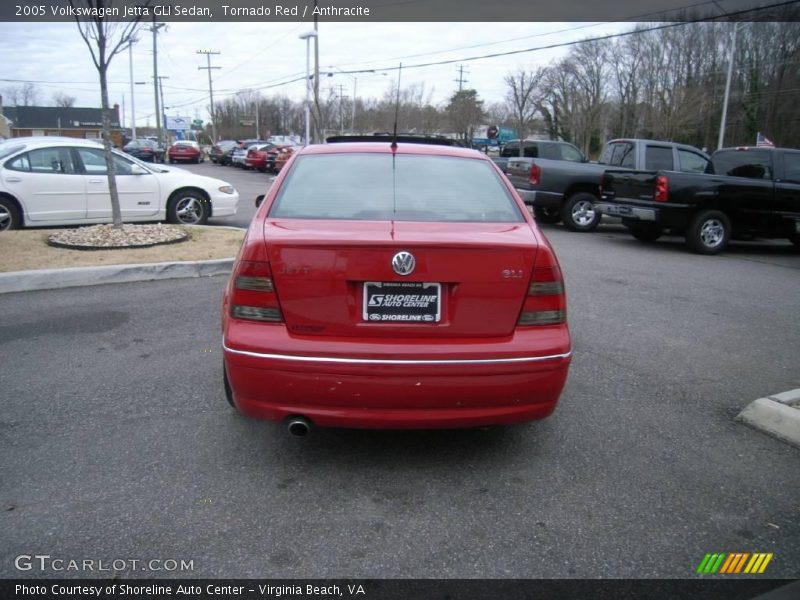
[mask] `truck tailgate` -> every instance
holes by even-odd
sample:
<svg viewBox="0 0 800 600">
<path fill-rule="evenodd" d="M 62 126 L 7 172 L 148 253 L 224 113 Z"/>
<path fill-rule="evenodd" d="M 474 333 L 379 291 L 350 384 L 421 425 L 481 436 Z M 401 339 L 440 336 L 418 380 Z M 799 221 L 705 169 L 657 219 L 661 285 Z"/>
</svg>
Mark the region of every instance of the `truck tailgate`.
<svg viewBox="0 0 800 600">
<path fill-rule="evenodd" d="M 653 201 L 658 171 L 645 171 L 615 170 L 605 170 L 602 180 L 602 191 L 601 195 L 604 200 L 640 200 Z"/>
</svg>

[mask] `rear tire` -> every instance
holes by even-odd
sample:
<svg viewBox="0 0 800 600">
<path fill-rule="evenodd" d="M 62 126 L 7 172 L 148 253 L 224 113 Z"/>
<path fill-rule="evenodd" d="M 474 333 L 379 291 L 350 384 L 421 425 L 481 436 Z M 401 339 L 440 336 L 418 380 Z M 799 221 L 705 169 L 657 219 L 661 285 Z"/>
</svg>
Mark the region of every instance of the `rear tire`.
<svg viewBox="0 0 800 600">
<path fill-rule="evenodd" d="M 724 250 L 730 240 L 731 228 L 730 220 L 725 214 L 717 210 L 704 210 L 695 215 L 692 219 L 686 233 L 686 242 L 689 249 L 696 253 L 708 255 L 716 254 Z"/>
<path fill-rule="evenodd" d="M 629 233 L 636 239 L 643 242 L 652 243 L 662 236 L 663 231 L 660 227 L 653 225 L 637 224 L 627 226 Z"/>
<path fill-rule="evenodd" d="M 14 229 L 18 229 L 21 225 L 21 220 L 19 211 L 15 204 L 10 200 L 6 198 L 0 197 L 0 232 Z"/>
<path fill-rule="evenodd" d="M 565 227 L 571 231 L 580 232 L 586 232 L 594 230 L 600 222 L 601 214 L 594 209 L 595 196 L 587 192 L 579 192 L 570 196 L 563 205 L 561 211 L 561 216 L 564 223 Z"/>
<path fill-rule="evenodd" d="M 533 211 L 535 219 L 540 222 L 553 224 L 558 223 L 561 219 L 561 215 L 559 209 L 554 207 L 546 207 L 534 206 Z"/>
</svg>

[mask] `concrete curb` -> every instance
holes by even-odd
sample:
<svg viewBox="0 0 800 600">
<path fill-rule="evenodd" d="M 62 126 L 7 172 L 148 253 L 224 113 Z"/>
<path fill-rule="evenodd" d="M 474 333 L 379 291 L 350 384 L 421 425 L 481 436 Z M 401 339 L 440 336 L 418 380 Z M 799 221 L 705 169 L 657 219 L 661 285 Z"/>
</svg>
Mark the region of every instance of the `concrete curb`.
<svg viewBox="0 0 800 600">
<path fill-rule="evenodd" d="M 800 449 L 800 389 L 795 389 L 768 397 L 755 400 L 742 410 L 735 419 L 739 421 L 796 447 Z"/>
<path fill-rule="evenodd" d="M 83 267 L 59 269 L 49 269 L 0 273 L 0 294 L 27 291 L 65 288 L 81 286 L 166 279 L 207 277 L 230 274 L 234 258 L 202 261 L 191 261 L 112 265 L 97 267 Z"/>
</svg>

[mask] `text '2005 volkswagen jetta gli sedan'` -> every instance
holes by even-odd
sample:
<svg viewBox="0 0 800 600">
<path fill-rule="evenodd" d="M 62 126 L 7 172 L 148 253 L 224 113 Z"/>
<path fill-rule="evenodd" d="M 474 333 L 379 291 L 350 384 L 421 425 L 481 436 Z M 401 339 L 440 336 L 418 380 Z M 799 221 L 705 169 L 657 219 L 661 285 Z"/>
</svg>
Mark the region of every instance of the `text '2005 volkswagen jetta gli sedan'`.
<svg viewBox="0 0 800 600">
<path fill-rule="evenodd" d="M 553 412 L 566 380 L 571 354 L 563 280 L 555 254 L 509 183 L 487 157 L 476 151 L 439 145 L 385 141 L 312 145 L 297 153 L 275 181 L 251 223 L 224 294 L 222 313 L 225 389 L 230 403 L 247 416 L 288 421 L 290 432 L 304 434 L 311 425 L 366 428 L 458 428 L 510 423 L 544 418 Z"/>
</svg>

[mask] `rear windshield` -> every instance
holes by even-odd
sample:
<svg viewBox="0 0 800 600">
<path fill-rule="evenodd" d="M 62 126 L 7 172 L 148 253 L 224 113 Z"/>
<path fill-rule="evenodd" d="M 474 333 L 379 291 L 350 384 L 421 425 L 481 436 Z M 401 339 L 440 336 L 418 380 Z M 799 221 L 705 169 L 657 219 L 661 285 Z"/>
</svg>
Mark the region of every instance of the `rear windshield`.
<svg viewBox="0 0 800 600">
<path fill-rule="evenodd" d="M 271 218 L 426 221 L 492 222 L 522 222 L 523 218 L 516 204 L 491 164 L 487 161 L 443 156 L 399 155 L 393 158 L 391 154 L 347 154 L 299 156 L 283 184 L 270 213 Z"/>
</svg>

